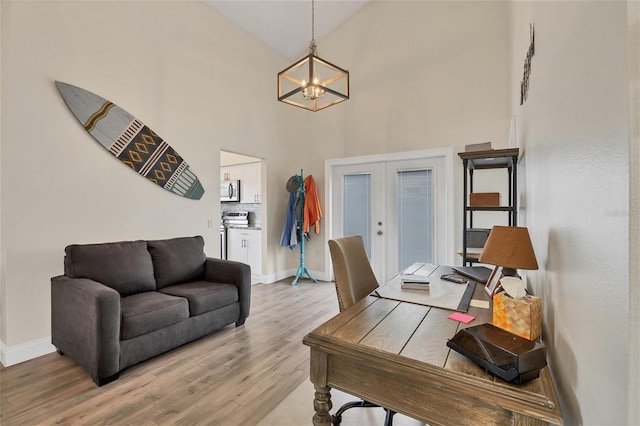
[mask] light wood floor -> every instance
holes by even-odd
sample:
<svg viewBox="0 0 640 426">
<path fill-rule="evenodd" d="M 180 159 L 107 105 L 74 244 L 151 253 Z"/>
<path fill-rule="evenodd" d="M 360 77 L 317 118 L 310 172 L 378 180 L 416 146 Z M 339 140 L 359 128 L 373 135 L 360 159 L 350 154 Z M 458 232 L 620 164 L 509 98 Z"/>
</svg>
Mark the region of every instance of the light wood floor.
<svg viewBox="0 0 640 426">
<path fill-rule="evenodd" d="M 294 288 L 288 279 L 274 284 L 259 284 L 252 287 L 252 303 L 250 315 L 243 327 L 230 326 L 214 334 L 125 370 L 118 380 L 102 387 L 97 387 L 87 374 L 68 358 L 54 353 L 0 370 L 0 425 L 60 424 L 180 424 L 255 425 L 309 376 L 309 349 L 300 342 L 306 333 L 339 312 L 333 283 L 311 283 L 302 279 Z M 312 394 L 308 401 L 312 406 Z"/>
</svg>

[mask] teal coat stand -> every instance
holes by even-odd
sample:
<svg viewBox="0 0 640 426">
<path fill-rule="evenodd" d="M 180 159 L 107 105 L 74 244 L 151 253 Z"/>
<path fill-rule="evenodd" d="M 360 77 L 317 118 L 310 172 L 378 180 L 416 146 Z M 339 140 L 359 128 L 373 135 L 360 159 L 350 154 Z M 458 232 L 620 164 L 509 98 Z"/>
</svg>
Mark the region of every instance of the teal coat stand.
<svg viewBox="0 0 640 426">
<path fill-rule="evenodd" d="M 301 168 L 301 172 L 300 176 L 303 183 L 298 190 L 298 195 L 300 198 L 301 205 L 302 207 L 300 215 L 296 219 L 297 222 L 296 227 L 296 232 L 299 228 L 301 237 L 299 247 L 300 245 L 300 263 L 295 277 L 291 284 L 292 286 L 296 285 L 299 279 L 305 275 L 311 280 L 315 283 L 317 283 L 316 279 L 312 277 L 305 265 L 305 237 L 303 229 L 303 216 L 305 199 L 306 193 L 304 187 L 303 171 Z"/>
</svg>

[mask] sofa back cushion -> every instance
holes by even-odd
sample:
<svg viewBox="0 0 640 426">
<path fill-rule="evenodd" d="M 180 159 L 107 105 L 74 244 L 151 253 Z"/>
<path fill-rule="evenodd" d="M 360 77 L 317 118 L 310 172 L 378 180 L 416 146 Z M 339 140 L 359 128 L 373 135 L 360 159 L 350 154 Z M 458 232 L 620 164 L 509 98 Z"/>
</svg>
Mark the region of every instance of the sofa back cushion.
<svg viewBox="0 0 640 426">
<path fill-rule="evenodd" d="M 65 275 L 72 278 L 87 278 L 101 283 L 118 291 L 122 297 L 142 292 L 157 290 L 153 270 L 153 264 L 145 241 L 127 241 L 110 243 L 78 245 L 70 245 L 65 248 Z"/>
<path fill-rule="evenodd" d="M 205 265 L 206 256 L 203 251 L 204 247 L 204 239 L 200 236 L 186 237 L 162 240 L 148 241 L 148 248 L 152 258 L 156 283 L 158 290 L 171 285 L 200 280 L 204 279 Z"/>
</svg>

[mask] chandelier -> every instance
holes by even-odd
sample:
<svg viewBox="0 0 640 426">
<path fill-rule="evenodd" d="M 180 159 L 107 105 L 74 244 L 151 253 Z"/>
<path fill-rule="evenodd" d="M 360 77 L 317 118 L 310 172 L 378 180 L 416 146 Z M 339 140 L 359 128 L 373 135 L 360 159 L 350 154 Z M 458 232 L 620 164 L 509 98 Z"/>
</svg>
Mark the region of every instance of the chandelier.
<svg viewBox="0 0 640 426">
<path fill-rule="evenodd" d="M 317 56 L 317 48 L 314 35 L 315 29 L 315 9 L 314 0 L 312 0 L 312 24 L 311 41 L 309 47 L 309 54 L 287 68 L 278 73 L 278 100 L 289 104 L 315 112 L 349 99 L 349 72 Z"/>
</svg>

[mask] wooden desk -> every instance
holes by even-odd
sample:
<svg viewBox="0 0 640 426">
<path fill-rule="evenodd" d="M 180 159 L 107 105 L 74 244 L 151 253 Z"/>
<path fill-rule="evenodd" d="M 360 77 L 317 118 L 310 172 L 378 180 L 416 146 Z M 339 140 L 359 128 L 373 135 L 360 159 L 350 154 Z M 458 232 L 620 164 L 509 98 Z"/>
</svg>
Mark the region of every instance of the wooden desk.
<svg viewBox="0 0 640 426">
<path fill-rule="evenodd" d="M 369 296 L 325 323 L 307 335 L 302 342 L 311 348 L 310 373 L 315 389 L 313 424 L 318 425 L 331 425 L 331 387 L 433 425 L 519 425 L 562 424 L 562 415 L 548 367 L 543 369 L 539 378 L 522 385 L 513 385 L 491 375 L 463 356 L 447 347 L 446 342 L 461 328 L 491 321 L 491 310 L 471 307 L 468 313 L 477 318 L 467 325 L 446 318 L 452 311 Z M 483 285 L 477 285 L 473 298 L 488 300 Z"/>
</svg>

